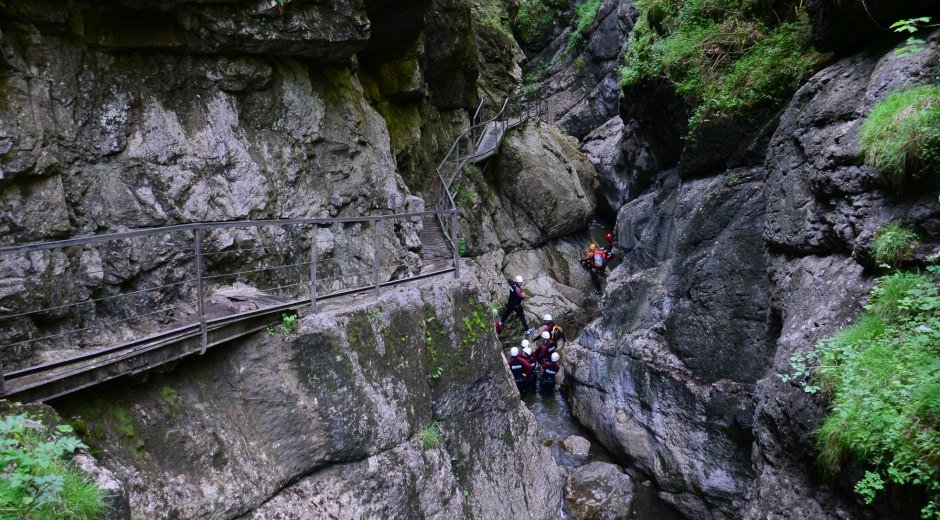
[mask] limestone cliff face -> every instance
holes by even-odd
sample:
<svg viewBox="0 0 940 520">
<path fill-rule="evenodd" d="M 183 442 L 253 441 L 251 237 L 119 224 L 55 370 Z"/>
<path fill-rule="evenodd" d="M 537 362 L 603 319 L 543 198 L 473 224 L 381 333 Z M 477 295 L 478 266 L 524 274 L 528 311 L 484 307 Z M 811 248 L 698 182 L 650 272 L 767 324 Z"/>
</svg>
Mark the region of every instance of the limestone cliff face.
<svg viewBox="0 0 940 520">
<path fill-rule="evenodd" d="M 457 134 L 464 131 L 480 97 L 499 100 L 519 81 L 521 54 L 505 27 L 491 22 L 507 16 L 511 4 L 459 0 L 393 1 L 79 1 L 51 0 L 44 2 L 0 2 L 0 244 L 5 245 L 185 222 L 263 218 L 352 216 L 421 211 L 435 168 Z M 286 337 L 261 334 L 133 380 L 121 380 L 56 401 L 55 407 L 77 426 L 130 496 L 130 512 L 144 518 L 555 518 L 560 510 L 562 481 L 549 451 L 539 444 L 532 417 L 520 403 L 492 331 L 489 307 L 507 270 L 525 267 L 539 312 L 558 309 L 553 295 L 564 293 L 563 309 L 572 314 L 583 302 L 580 273 L 570 261 L 576 246 L 565 238 L 582 229 L 594 210 L 596 181 L 592 166 L 570 140 L 547 126 L 533 125 L 513 133 L 487 175 L 496 175 L 460 200 L 463 235 L 478 256 L 460 279 L 388 293 L 376 307 L 330 308 L 302 320 L 299 333 Z M 0 306 L 7 312 L 112 295 L 186 278 L 192 271 L 191 236 L 115 246 L 114 252 L 90 248 L 0 259 Z M 73 312 L 55 311 L 5 322 L 0 340 L 6 343 L 107 318 L 113 309 L 92 305 Z M 336 225 L 318 239 L 322 271 L 342 273 L 370 265 L 371 243 L 346 256 L 335 254 L 344 242 L 362 242 L 359 226 Z M 406 264 L 418 258 L 420 246 L 415 226 L 389 226 L 380 238 L 384 249 Z M 22 349 L 3 353 L 5 366 L 36 363 L 52 353 Z M 259 238 L 233 230 L 209 238 L 238 250 Z M 165 292 L 134 303 L 143 307 L 193 295 Z M 104 343 L 131 333 L 114 326 L 95 340 Z M 533 256 L 551 269 L 545 277 L 530 273 Z M 532 191 L 545 192 L 551 212 L 533 203 Z M 478 204 L 488 206 L 486 221 L 469 219 Z M 520 225 L 498 220 L 509 207 Z M 219 266 L 239 259 L 222 254 Z M 440 443 L 423 440 L 437 430 Z"/>
<path fill-rule="evenodd" d="M 296 334 L 267 336 L 210 351 L 206 356 L 185 361 L 164 374 L 152 374 L 144 382 L 119 381 L 54 403 L 62 415 L 86 426 L 83 433 L 98 451 L 101 462 L 127 484 L 132 512 L 147 518 L 414 518 L 555 518 L 561 504 L 561 480 L 549 450 L 540 444 L 532 418 L 518 398 L 472 272 L 463 278 L 391 291 L 373 304 L 358 305 L 303 318 Z M 425 440 L 421 434 L 431 427 L 438 432 L 439 444 Z"/>
<path fill-rule="evenodd" d="M 261 2 L 77 2 L 0 2 L 0 244 L 7 245 L 185 222 L 269 218 L 355 216 L 423 210 L 423 191 L 435 180 L 433 168 L 468 121 L 467 110 L 476 106 L 480 57 L 473 34 L 470 2 L 307 1 Z M 0 260 L 0 307 L 16 312 L 180 282 L 193 272 L 190 237 L 175 234 L 156 241 L 121 244 L 121 255 L 91 246 Z M 0 341 L 11 343 L 106 317 L 113 309 L 87 307 L 5 321 Z M 333 244 L 359 240 L 356 226 L 332 226 L 322 259 L 336 275 L 371 265 L 371 243 L 348 255 L 334 255 Z M 414 263 L 420 250 L 415 229 L 384 229 L 382 242 L 397 264 Z M 7 367 L 42 359 L 42 353 L 20 348 L 2 352 Z M 228 247 L 246 247 L 259 237 L 235 231 L 216 238 Z M 140 303 L 142 309 L 182 295 L 149 292 Z"/>
<path fill-rule="evenodd" d="M 938 34 L 932 35 L 922 53 L 900 57 L 889 42 L 843 55 L 808 79 L 778 117 L 751 128 L 719 128 L 713 136 L 693 134 L 683 139 L 683 112 L 669 95 L 646 92 L 642 99 L 624 98 L 620 115 L 588 135 L 585 147 L 604 184 L 619 190 L 606 198 L 618 209 L 618 238 L 625 262 L 611 274 L 601 317 L 587 327 L 568 356 L 572 411 L 610 449 L 654 475 L 663 497 L 694 518 L 840 518 L 917 517 L 910 497 L 902 495 L 866 507 L 851 489 L 860 469 L 852 466 L 837 476 L 824 476 L 815 463 L 814 433 L 825 413 L 825 403 L 778 379 L 775 373 L 788 371 L 791 354 L 806 352 L 859 314 L 876 271 L 867 251 L 876 229 L 895 219 L 913 226 L 924 242 L 918 253 L 921 260 L 940 249 L 940 214 L 936 182 L 900 196 L 881 187 L 876 172 L 862 163 L 855 133 L 874 103 L 904 86 L 935 83 L 939 72 Z M 712 146 L 715 136 L 754 131 L 748 138 Z"/>
</svg>

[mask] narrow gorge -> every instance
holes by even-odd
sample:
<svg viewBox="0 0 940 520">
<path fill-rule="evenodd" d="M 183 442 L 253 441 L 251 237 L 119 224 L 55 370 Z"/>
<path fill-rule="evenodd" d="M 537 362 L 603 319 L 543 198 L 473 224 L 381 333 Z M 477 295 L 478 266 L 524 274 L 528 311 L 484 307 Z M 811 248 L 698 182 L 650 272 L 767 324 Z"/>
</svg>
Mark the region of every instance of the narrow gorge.
<svg viewBox="0 0 940 520">
<path fill-rule="evenodd" d="M 0 518 L 229 519 L 937 519 L 940 515 L 940 8 L 930 0 L 0 0 L 0 468 Z M 563 327 L 558 384 L 549 395 L 520 395 L 507 362 L 524 337 L 536 344 L 545 314 Z M 514 278 L 520 277 L 529 332 L 515 316 L 494 328 Z M 608 249 L 606 233 L 615 245 L 606 267 L 584 262 L 589 243 Z"/>
</svg>

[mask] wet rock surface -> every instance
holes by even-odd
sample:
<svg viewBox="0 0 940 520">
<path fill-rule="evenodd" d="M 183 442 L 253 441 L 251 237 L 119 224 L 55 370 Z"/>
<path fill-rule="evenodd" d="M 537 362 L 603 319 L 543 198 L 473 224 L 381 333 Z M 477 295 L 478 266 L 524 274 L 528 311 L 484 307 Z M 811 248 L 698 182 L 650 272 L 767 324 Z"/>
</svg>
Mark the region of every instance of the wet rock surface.
<svg viewBox="0 0 940 520">
<path fill-rule="evenodd" d="M 631 511 L 634 498 L 634 484 L 629 476 L 617 465 L 601 462 L 593 462 L 575 470 L 569 474 L 565 486 L 565 499 L 567 508 L 575 518 L 587 520 L 623 520 L 631 518 Z"/>
<path fill-rule="evenodd" d="M 546 111 L 545 117 L 575 137 L 582 138 L 617 114 L 620 97 L 619 70 L 625 50 L 625 35 L 629 34 L 636 15 L 631 1 L 605 0 L 600 3 L 594 23 L 583 37 L 583 42 L 569 49 L 569 40 L 572 36 L 572 28 L 567 28 L 535 56 L 530 61 L 543 67 L 533 74 L 533 80 L 540 83 L 540 90 Z"/>
<path fill-rule="evenodd" d="M 582 437 L 573 435 L 566 438 L 562 443 L 563 448 L 569 453 L 576 456 L 588 456 L 591 446 L 590 441 Z"/>
<path fill-rule="evenodd" d="M 467 516 L 482 518 L 519 517 L 554 518 L 561 504 L 561 478 L 549 451 L 539 443 L 534 422 L 520 402 L 488 320 L 465 325 L 462 318 L 484 312 L 470 277 L 443 284 L 390 292 L 375 306 L 365 301 L 360 309 L 304 317 L 296 334 L 282 337 L 262 335 L 179 365 L 175 371 L 157 375 L 131 389 L 123 380 L 58 401 L 55 406 L 67 417 L 80 416 L 95 427 L 86 433 L 88 442 L 101 450 L 102 463 L 127 484 L 133 512 L 151 518 L 312 518 L 311 511 L 345 518 L 379 516 L 394 518 Z"/>
<path fill-rule="evenodd" d="M 939 189 L 929 182 L 901 194 L 888 190 L 861 160 L 855 134 L 872 105 L 889 93 L 936 77 L 937 43 L 935 34 L 918 57 L 903 59 L 888 46 L 837 60 L 808 80 L 776 122 L 772 120 L 764 145 L 752 147 L 739 159 L 752 165 L 722 170 L 718 156 L 687 165 L 689 148 L 676 155 L 669 133 L 655 132 L 656 122 L 640 113 L 621 110 L 624 131 L 616 121 L 596 131 L 585 145 L 605 185 L 629 191 L 607 199 L 618 205 L 617 232 L 624 263 L 609 276 L 600 318 L 586 327 L 567 353 L 572 412 L 615 456 L 631 460 L 655 478 L 660 496 L 693 518 L 881 518 L 893 511 L 907 518 L 911 496 L 895 496 L 866 507 L 852 489 L 861 470 L 851 468 L 829 479 L 816 472 L 813 439 L 826 410 L 824 402 L 777 378 L 775 374 L 790 371 L 790 355 L 807 351 L 859 315 L 875 273 L 868 252 L 875 230 L 892 220 L 913 226 L 930 251 L 940 240 L 936 200 Z M 669 167 L 672 159 L 679 167 L 650 174 L 648 187 L 632 178 L 635 166 Z M 652 161 L 623 160 L 627 149 L 645 149 Z M 765 149 L 759 162 L 750 156 Z"/>
</svg>

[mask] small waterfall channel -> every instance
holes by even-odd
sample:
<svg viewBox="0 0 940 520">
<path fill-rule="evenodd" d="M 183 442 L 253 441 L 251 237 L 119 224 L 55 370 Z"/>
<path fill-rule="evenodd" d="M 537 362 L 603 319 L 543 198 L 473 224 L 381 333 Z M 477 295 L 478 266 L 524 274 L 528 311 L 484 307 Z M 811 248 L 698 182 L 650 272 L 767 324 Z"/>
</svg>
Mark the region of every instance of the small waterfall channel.
<svg viewBox="0 0 940 520">
<path fill-rule="evenodd" d="M 605 462 L 621 466 L 635 483 L 635 495 L 630 516 L 631 520 L 685 520 L 685 518 L 670 505 L 659 498 L 656 487 L 649 477 L 632 465 L 617 461 L 593 435 L 590 431 L 578 422 L 573 416 L 566 398 L 564 380 L 564 366 L 562 361 L 563 372 L 553 396 L 542 396 L 535 392 L 530 392 L 522 399 L 535 418 L 543 444 L 549 447 L 556 462 L 566 475 L 571 471 L 595 461 Z M 602 247 L 606 247 L 605 235 L 614 231 L 610 223 L 600 216 L 588 223 L 588 234 L 585 238 Z M 562 447 L 562 441 L 571 436 L 582 437 L 590 442 L 590 450 L 587 456 L 572 455 Z M 584 323 L 565 328 L 572 338 L 576 337 Z M 585 316 L 595 317 L 599 311 L 596 307 L 585 309 Z M 560 516 L 564 518 L 573 518 L 563 506 Z M 564 344 L 559 351 L 564 357 Z"/>
</svg>

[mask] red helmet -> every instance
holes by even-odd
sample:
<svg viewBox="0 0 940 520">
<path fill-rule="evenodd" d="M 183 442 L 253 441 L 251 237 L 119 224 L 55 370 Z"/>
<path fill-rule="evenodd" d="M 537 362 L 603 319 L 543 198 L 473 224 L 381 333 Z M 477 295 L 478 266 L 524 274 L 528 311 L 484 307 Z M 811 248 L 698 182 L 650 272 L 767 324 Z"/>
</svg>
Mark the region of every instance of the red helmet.
<svg viewBox="0 0 940 520">
<path fill-rule="evenodd" d="M 605 238 L 608 240 L 608 241 L 613 239 L 613 235 L 611 233 L 607 233 Z"/>
</svg>

